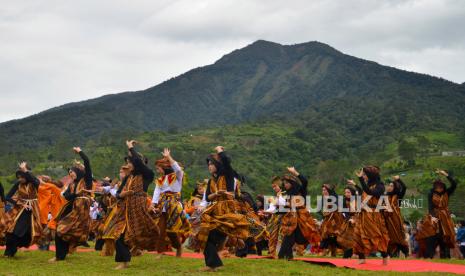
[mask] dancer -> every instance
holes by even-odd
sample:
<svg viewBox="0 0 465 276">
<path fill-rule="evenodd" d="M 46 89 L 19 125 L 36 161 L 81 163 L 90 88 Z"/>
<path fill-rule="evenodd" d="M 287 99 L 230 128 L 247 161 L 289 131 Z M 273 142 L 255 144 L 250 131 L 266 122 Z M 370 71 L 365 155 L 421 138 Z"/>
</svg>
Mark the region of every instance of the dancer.
<svg viewBox="0 0 465 276">
<path fill-rule="evenodd" d="M 307 195 L 308 180 L 293 167 L 287 167 L 289 174 L 282 177 L 284 188 L 286 192 L 286 196 L 290 196 L 290 201 L 287 205 L 290 209 L 288 213 L 284 215 L 281 221 L 281 229 L 283 236 L 283 241 L 278 256 L 281 259 L 293 259 L 293 247 L 295 243 L 305 245 L 309 243 L 316 245 L 320 240 L 319 230 L 312 216 L 305 206 L 305 199 Z"/>
<path fill-rule="evenodd" d="M 387 186 L 386 191 L 392 212 L 383 212 L 383 216 L 384 215 L 389 236 L 388 251 L 389 256 L 391 257 L 400 250 L 406 257 L 409 255 L 409 248 L 408 243 L 405 237 L 406 237 L 404 226 L 404 221 L 400 209 L 399 204 L 399 200 L 403 199 L 406 192 L 406 186 L 399 176 L 394 176 L 393 181 Z"/>
<path fill-rule="evenodd" d="M 351 258 L 353 254 L 354 240 L 354 233 L 355 225 L 358 220 L 358 210 L 357 201 L 355 197 L 362 194 L 362 189 L 352 180 L 348 180 L 347 185 L 344 190 L 343 208 L 348 211 L 343 212 L 344 222 L 341 228 L 340 233 L 337 237 L 337 242 L 340 247 L 344 250 L 343 258 Z"/>
<path fill-rule="evenodd" d="M 4 192 L 4 188 L 1 182 L 0 183 L 0 220 L 2 219 L 5 213 L 5 206 L 6 202 Z"/>
<path fill-rule="evenodd" d="M 57 225 L 55 240 L 56 252 L 55 257 L 49 260 L 50 263 L 64 260 L 71 249 L 75 248 L 79 245 L 87 242 L 90 230 L 91 219 L 89 212 L 92 200 L 91 198 L 93 181 L 91 165 L 89 159 L 81 149 L 80 147 L 74 147 L 73 151 L 80 156 L 84 163 L 83 165 L 78 163 L 67 171 L 73 181 L 66 190 L 63 195 L 67 202 L 61 209 L 56 219 Z"/>
<path fill-rule="evenodd" d="M 260 220 L 261 224 L 265 226 L 264 230 L 261 235 L 257 237 L 255 241 L 257 254 L 258 256 L 262 256 L 262 251 L 268 248 L 268 244 L 269 234 L 266 230 L 266 227 L 271 216 L 270 213 L 265 212 L 264 208 L 265 204 L 264 202 L 265 200 L 264 195 L 259 194 L 256 198 L 257 212 L 256 212 Z"/>
<path fill-rule="evenodd" d="M 337 242 L 337 237 L 340 233 L 341 227 L 344 223 L 344 218 L 341 212 L 338 211 L 337 194 L 335 191 L 333 186 L 328 184 L 322 184 L 322 191 L 323 199 L 324 203 L 322 212 L 323 214 L 323 220 L 320 228 L 321 238 L 320 248 L 325 251 L 329 251 L 332 257 L 335 257 L 338 245 Z M 328 202 L 329 197 L 333 198 L 334 202 L 332 203 Z"/>
<path fill-rule="evenodd" d="M 231 160 L 226 154 L 222 146 L 215 147 L 216 153 L 208 156 L 207 163 L 211 177 L 208 183 L 206 191 L 206 198 L 211 204 L 202 214 L 200 230 L 198 236 L 204 255 L 205 263 L 206 267 L 201 270 L 206 271 L 216 271 L 219 267 L 224 266 L 218 254 L 218 250 L 224 242 L 227 236 L 239 239 L 244 240 L 249 236 L 248 229 L 249 226 L 245 216 L 237 212 L 235 200 L 235 177 L 237 174 L 231 166 Z"/>
<path fill-rule="evenodd" d="M 43 229 L 43 233 L 41 238 L 39 242 L 39 250 L 49 250 L 50 243 L 54 239 L 56 228 L 56 223 L 55 219 L 63 205 L 66 204 L 66 201 L 61 195 L 63 184 L 59 181 L 54 181 L 48 176 L 43 175 L 38 177 L 40 183 L 38 191 L 38 198 L 40 214 L 40 218 Z"/>
<path fill-rule="evenodd" d="M 114 252 L 114 240 L 108 239 L 104 239 L 103 237 L 106 223 L 113 209 L 116 204 L 116 194 L 118 190 L 118 180 L 112 181 L 109 177 L 105 177 L 102 184 L 102 194 L 100 200 L 100 202 L 103 212 L 102 222 L 99 226 L 97 232 L 95 248 L 96 251 L 101 251 L 101 256 L 113 256 Z"/>
<path fill-rule="evenodd" d="M 185 214 L 181 200 L 181 195 L 184 173 L 180 165 L 172 157 L 169 149 L 165 148 L 163 152 L 163 158 L 156 161 L 155 165 L 157 172 L 161 175 L 156 180 L 155 184 L 156 186 L 152 201 L 154 212 L 160 214 L 158 226 L 160 231 L 158 243 L 158 253 L 160 254 L 164 252 L 167 245 L 165 242 L 167 236 L 175 249 L 176 247 L 176 257 L 181 257 L 182 253 L 182 248 L 181 239 L 183 234 L 189 232 L 190 226 Z"/>
<path fill-rule="evenodd" d="M 362 201 L 367 201 L 367 205 L 362 208 L 359 217 L 358 223 L 356 224 L 354 236 L 356 240 L 354 248 L 355 253 L 359 256 L 359 264 L 365 264 L 366 262 L 365 256 L 366 256 L 375 251 L 379 251 L 383 258 L 383 265 L 387 265 L 388 260 L 387 249 L 389 238 L 386 227 L 384 218 L 381 212 L 376 209 L 381 196 L 383 195 L 385 190 L 383 182 L 381 182 L 379 167 L 373 166 L 367 166 L 357 173 L 363 191 L 362 196 Z"/>
<path fill-rule="evenodd" d="M 131 259 L 131 251 L 136 250 L 145 250 L 152 251 L 156 250 L 159 231 L 157 222 L 151 214 L 151 211 L 147 193 L 148 187 L 154 180 L 154 174 L 152 170 L 147 167 L 147 160 L 134 149 L 136 141 L 132 140 L 126 142 L 130 154 L 125 159 L 126 163 L 121 170 L 124 177 L 116 195 L 119 201 L 117 205 L 113 210 L 107 222 L 103 237 L 105 239 L 112 239 L 116 241 L 115 245 L 116 250 L 115 261 L 120 264 L 114 269 L 123 269 L 127 268 Z"/>
<path fill-rule="evenodd" d="M 435 249 L 439 244 L 440 250 L 440 258 L 450 258 L 450 249 L 455 247 L 455 235 L 454 224 L 450 215 L 449 206 L 449 199 L 456 189 L 457 183 L 449 174 L 449 173 L 443 170 L 437 170 L 436 173 L 447 178 L 451 185 L 447 189 L 444 182 L 439 178 L 433 183 L 433 187 L 430 192 L 428 197 L 429 209 L 429 214 L 431 214 L 433 222 L 437 224 L 438 230 L 437 234 L 430 239 L 427 246 L 427 254 L 431 259 L 434 255 Z"/>
<path fill-rule="evenodd" d="M 19 165 L 19 169 L 16 173 L 17 181 L 6 196 L 5 200 L 13 204 L 13 208 L 2 217 L 0 223 L 0 236 L 4 237 L 6 246 L 4 256 L 8 258 L 14 257 L 19 247 L 28 247 L 38 242 L 42 233 L 42 226 L 40 222 L 40 216 L 37 195 L 38 191 L 39 181 L 30 171 L 25 161 Z"/>
<path fill-rule="evenodd" d="M 207 205 L 207 203 L 204 197 L 205 189 L 208 183 L 208 179 L 201 182 L 197 182 L 196 188 L 194 190 L 191 197 L 185 205 L 185 212 L 189 216 L 188 220 L 191 226 L 191 231 L 189 234 L 187 241 L 187 248 L 195 252 L 200 252 L 200 245 L 197 236 L 200 229 L 201 220 L 201 216 Z"/>
<path fill-rule="evenodd" d="M 245 215 L 247 220 L 249 224 L 249 236 L 244 240 L 238 240 L 237 243 L 238 245 L 235 253 L 236 257 L 245 257 L 249 254 L 257 253 L 256 246 L 256 242 L 266 237 L 266 225 L 262 223 L 260 217 L 257 213 L 257 207 L 253 198 L 250 194 L 239 190 L 242 184 L 240 181 L 236 181 L 236 185 L 237 205 L 238 210 L 239 208 L 239 213 Z M 245 242 L 245 246 L 241 245 Z"/>
<path fill-rule="evenodd" d="M 281 230 L 281 223 L 282 217 L 287 213 L 278 211 L 282 208 L 286 206 L 286 201 L 284 198 L 286 192 L 281 190 L 282 182 L 281 177 L 274 177 L 272 180 L 272 188 L 275 193 L 275 197 L 269 199 L 269 208 L 263 212 L 271 214 L 271 217 L 268 222 L 266 230 L 269 234 L 268 247 L 269 248 L 268 253 L 272 258 L 277 259 L 278 257 L 278 253 L 280 250 L 283 238 Z"/>
</svg>

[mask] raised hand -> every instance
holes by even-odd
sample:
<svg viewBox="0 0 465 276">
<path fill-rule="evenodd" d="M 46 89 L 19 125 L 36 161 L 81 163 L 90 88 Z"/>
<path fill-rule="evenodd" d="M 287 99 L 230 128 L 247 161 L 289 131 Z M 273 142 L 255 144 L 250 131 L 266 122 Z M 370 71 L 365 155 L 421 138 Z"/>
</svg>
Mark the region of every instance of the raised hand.
<svg viewBox="0 0 465 276">
<path fill-rule="evenodd" d="M 296 176 L 300 175 L 299 174 L 299 172 L 294 168 L 296 167 L 287 167 L 287 171 L 293 175 Z"/>
<path fill-rule="evenodd" d="M 224 152 L 224 147 L 222 146 L 216 146 L 215 149 L 216 152 L 219 153 Z"/>
<path fill-rule="evenodd" d="M 364 173 L 363 169 L 359 170 L 361 171 L 356 171 L 356 173 L 355 173 L 357 177 L 360 177 L 358 178 L 363 177 Z"/>
<path fill-rule="evenodd" d="M 126 144 L 129 150 L 130 149 L 132 148 L 138 143 L 134 140 L 128 140 L 127 139 Z"/>
<path fill-rule="evenodd" d="M 162 153 L 162 154 L 165 158 L 169 158 L 171 157 L 170 150 L 169 148 L 164 148 L 164 149 Z"/>
<path fill-rule="evenodd" d="M 78 154 L 82 151 L 80 147 L 73 147 L 73 151 L 77 154 Z"/>
<path fill-rule="evenodd" d="M 349 185 L 355 186 L 356 184 L 354 180 L 350 179 L 348 179 L 347 182 L 348 186 Z"/>
<path fill-rule="evenodd" d="M 444 176 L 447 177 L 450 175 L 444 170 L 437 169 L 436 172 L 436 173 Z"/>
<path fill-rule="evenodd" d="M 22 172 L 26 172 L 28 171 L 27 164 L 27 163 L 23 161 L 23 163 L 22 161 L 19 165 L 19 167 Z"/>
</svg>

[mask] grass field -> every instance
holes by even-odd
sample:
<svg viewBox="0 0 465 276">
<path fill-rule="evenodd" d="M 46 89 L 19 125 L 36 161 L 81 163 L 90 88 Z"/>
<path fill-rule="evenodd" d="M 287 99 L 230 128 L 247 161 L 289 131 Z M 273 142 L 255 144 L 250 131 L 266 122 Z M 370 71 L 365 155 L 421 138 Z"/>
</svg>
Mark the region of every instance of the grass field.
<svg viewBox="0 0 465 276">
<path fill-rule="evenodd" d="M 129 269 L 122 271 L 114 271 L 115 264 L 112 257 L 101 257 L 95 252 L 80 253 L 72 255 L 65 261 L 54 264 L 50 264 L 46 261 L 53 256 L 54 252 L 26 251 L 17 253 L 17 257 L 10 259 L 0 258 L 0 275 L 114 275 L 197 275 L 212 274 L 199 272 L 199 268 L 203 267 L 203 260 L 183 258 L 184 259 L 178 259 L 168 256 L 164 256 L 160 259 L 156 260 L 153 255 L 145 254 L 140 257 L 134 258 Z M 310 264 L 298 261 L 291 262 L 287 261 L 262 259 L 258 260 L 244 259 L 224 259 L 225 267 L 213 275 L 403 275 L 406 273 L 360 271 L 356 270 L 323 266 Z M 444 273 L 427 273 L 427 275 L 444 275 Z"/>
</svg>

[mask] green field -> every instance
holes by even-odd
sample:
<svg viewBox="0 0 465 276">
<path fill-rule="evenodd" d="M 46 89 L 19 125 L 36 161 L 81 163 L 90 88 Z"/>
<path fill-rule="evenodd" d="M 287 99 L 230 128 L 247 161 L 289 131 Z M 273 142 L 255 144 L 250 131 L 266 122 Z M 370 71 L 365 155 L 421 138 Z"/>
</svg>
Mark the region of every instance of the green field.
<svg viewBox="0 0 465 276">
<path fill-rule="evenodd" d="M 121 275 L 202 275 L 206 274 L 198 271 L 204 265 L 203 260 L 186 258 L 180 259 L 168 256 L 164 256 L 160 259 L 155 259 L 153 255 L 149 254 L 133 258 L 131 265 L 126 271 L 114 271 L 115 263 L 112 257 L 101 257 L 95 252 L 79 253 L 71 255 L 66 261 L 55 264 L 50 264 L 46 261 L 53 256 L 53 252 L 27 251 L 17 253 L 17 257 L 10 259 L 0 258 L 0 275 Z M 403 275 L 406 273 L 392 272 L 378 272 L 365 271 L 316 265 L 298 261 L 289 262 L 291 261 L 261 259 L 257 260 L 232 258 L 224 260 L 225 267 L 213 275 Z M 444 273 L 420 273 L 427 275 L 444 275 Z M 454 263 L 463 263 L 463 261 L 448 261 Z"/>
</svg>

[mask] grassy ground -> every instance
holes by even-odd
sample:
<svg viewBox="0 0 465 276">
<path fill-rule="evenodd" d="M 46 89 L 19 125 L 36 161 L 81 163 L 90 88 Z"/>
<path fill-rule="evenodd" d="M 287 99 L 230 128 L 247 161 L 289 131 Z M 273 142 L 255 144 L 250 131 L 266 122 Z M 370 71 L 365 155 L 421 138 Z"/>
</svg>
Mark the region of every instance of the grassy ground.
<svg viewBox="0 0 465 276">
<path fill-rule="evenodd" d="M 26 251 L 24 252 L 19 252 L 14 259 L 8 259 L 0 258 L 0 275 L 104 275 L 200 275 L 209 273 L 201 273 L 197 270 L 203 266 L 203 260 L 193 259 L 177 259 L 173 257 L 163 256 L 160 260 L 155 260 L 154 256 L 149 254 L 134 258 L 129 269 L 122 271 L 114 271 L 115 264 L 112 257 L 100 257 L 97 252 L 81 253 L 70 255 L 66 261 L 55 264 L 48 264 L 47 260 L 53 256 L 53 252 Z M 315 275 L 402 275 L 406 273 L 358 271 L 356 270 L 315 265 L 297 261 L 293 262 L 277 260 L 272 260 L 262 259 L 258 260 L 242 259 L 226 259 L 224 262 L 225 266 L 222 270 L 214 275 L 306 275 L 314 274 Z M 445 275 L 442 273 L 428 273 L 428 275 Z"/>
</svg>

